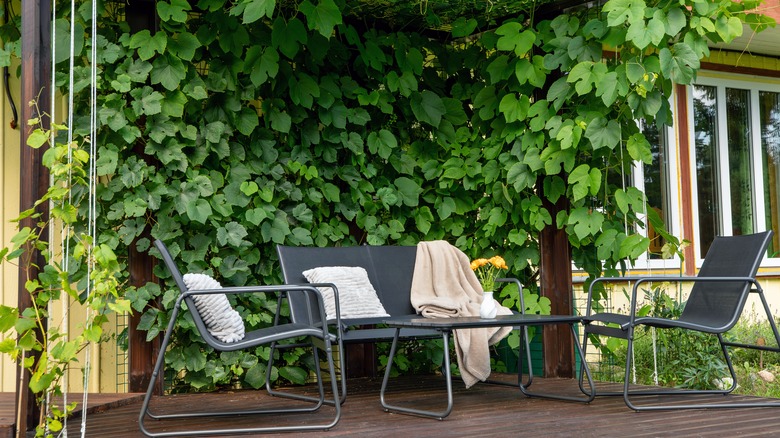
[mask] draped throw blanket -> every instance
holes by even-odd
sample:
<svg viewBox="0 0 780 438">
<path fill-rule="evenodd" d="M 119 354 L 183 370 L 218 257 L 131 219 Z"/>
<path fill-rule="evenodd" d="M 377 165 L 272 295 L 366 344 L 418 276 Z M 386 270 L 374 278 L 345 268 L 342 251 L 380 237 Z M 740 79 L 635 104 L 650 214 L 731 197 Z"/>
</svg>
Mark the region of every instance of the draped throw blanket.
<svg viewBox="0 0 780 438">
<path fill-rule="evenodd" d="M 418 242 L 416 259 L 411 288 L 411 302 L 417 312 L 425 317 L 456 317 L 479 316 L 479 311 L 482 300 L 482 289 L 476 275 L 470 268 L 470 262 L 466 254 L 445 241 Z M 479 381 L 485 381 L 491 373 L 489 346 L 498 342 L 512 331 L 511 327 L 495 327 L 489 328 L 454 330 L 454 337 L 457 362 L 466 387 L 471 387 Z M 512 314 L 511 310 L 497 303 L 498 314 Z"/>
</svg>

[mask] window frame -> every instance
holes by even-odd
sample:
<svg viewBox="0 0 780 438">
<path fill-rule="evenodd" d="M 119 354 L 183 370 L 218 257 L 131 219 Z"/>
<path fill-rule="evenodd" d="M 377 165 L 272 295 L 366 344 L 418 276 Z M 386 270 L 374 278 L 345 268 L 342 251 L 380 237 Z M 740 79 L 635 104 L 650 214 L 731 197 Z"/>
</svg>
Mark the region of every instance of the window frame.
<svg viewBox="0 0 780 438">
<path fill-rule="evenodd" d="M 681 233 L 680 209 L 679 164 L 677 138 L 675 134 L 675 126 L 660 125 L 658 131 L 664 143 L 667 160 L 666 166 L 667 180 L 667 191 L 669 210 L 669 221 L 664 223 L 669 234 L 680 237 Z M 679 258 L 675 256 L 669 259 L 657 258 L 659 259 L 648 258 L 646 251 L 634 263 L 633 269 L 663 270 L 672 269 L 679 269 L 681 265 Z M 645 194 L 645 175 L 644 163 L 634 160 L 631 175 L 631 184 Z M 642 228 L 638 227 L 637 232 L 648 238 L 649 228 L 645 214 L 637 215 L 646 225 Z"/>
<path fill-rule="evenodd" d="M 764 230 L 767 226 L 765 216 L 766 210 L 763 197 L 764 193 L 763 175 L 765 171 L 761 154 L 761 136 L 759 96 L 760 91 L 780 93 L 780 79 L 733 73 L 725 74 L 702 70 L 693 84 L 687 86 L 687 110 L 688 124 L 691 128 L 688 133 L 690 169 L 691 181 L 691 206 L 698 206 L 698 182 L 695 169 L 696 157 L 694 122 L 693 86 L 715 87 L 717 99 L 716 105 L 717 121 L 718 183 L 722 206 L 719 210 L 721 229 L 715 234 L 732 235 L 732 206 L 730 190 L 730 175 L 728 161 L 728 142 L 726 116 L 726 88 L 747 90 L 749 94 L 750 134 L 750 151 L 752 192 L 751 197 L 753 208 L 754 221 L 753 225 L 755 230 Z M 693 244 L 697 268 L 701 266 L 704 257 L 701 253 L 701 245 L 698 238 L 700 231 L 699 216 L 692 212 L 693 229 L 695 238 Z M 780 267 L 780 257 L 771 258 L 765 257 L 761 265 L 768 267 Z"/>
</svg>

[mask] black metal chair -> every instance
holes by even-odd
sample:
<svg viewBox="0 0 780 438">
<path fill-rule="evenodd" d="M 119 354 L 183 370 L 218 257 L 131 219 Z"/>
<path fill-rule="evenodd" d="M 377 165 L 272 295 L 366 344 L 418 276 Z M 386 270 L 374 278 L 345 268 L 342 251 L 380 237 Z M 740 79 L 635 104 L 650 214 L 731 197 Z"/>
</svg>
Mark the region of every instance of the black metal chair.
<svg viewBox="0 0 780 438">
<path fill-rule="evenodd" d="M 589 286 L 587 309 L 584 321 L 583 351 L 587 348 L 589 335 L 601 335 L 628 339 L 626 366 L 622 392 L 602 392 L 595 395 L 622 395 L 628 407 L 638 411 L 643 410 L 780 406 L 780 402 L 764 402 L 714 403 L 710 400 L 699 403 L 669 403 L 666 397 L 664 404 L 658 404 L 658 399 L 638 405 L 631 400 L 643 395 L 653 395 L 730 394 L 737 386 L 737 379 L 727 347 L 752 348 L 767 351 L 780 352 L 778 347 L 736 343 L 724 340 L 724 333 L 733 328 L 739 319 L 750 292 L 756 293 L 759 297 L 772 329 L 778 346 L 780 346 L 780 336 L 761 287 L 755 277 L 772 235 L 771 231 L 749 235 L 722 237 L 715 238 L 696 277 L 636 277 L 598 278 Z M 732 379 L 730 388 L 706 390 L 658 389 L 631 389 L 630 376 L 632 367 L 634 338 L 637 326 L 647 326 L 662 329 L 675 328 L 691 330 L 716 336 L 718 340 Z M 637 297 L 640 285 L 652 282 L 694 282 L 691 291 L 680 317 L 676 319 L 637 316 Z M 603 282 L 634 282 L 632 289 L 629 314 L 605 313 L 592 313 L 592 301 L 594 286 Z"/>
<path fill-rule="evenodd" d="M 317 287 L 306 285 L 275 285 L 232 287 L 204 290 L 188 290 L 182 276 L 165 245 L 159 241 L 154 242 L 181 292 L 177 299 L 168 324 L 139 416 L 139 427 L 145 435 L 154 437 L 171 436 L 183 436 L 317 430 L 327 430 L 336 425 L 342 414 L 332 350 L 333 337 L 329 332 L 328 322 L 311 320 L 307 323 L 295 322 L 279 324 L 278 311 L 275 325 L 246 333 L 244 338 L 235 342 L 226 343 L 211 335 L 196 307 L 193 297 L 198 295 L 218 293 L 229 294 L 286 294 L 286 296 L 306 296 L 305 301 L 315 307 L 311 314 L 324 314 L 323 299 Z M 200 334 L 208 345 L 219 351 L 232 351 L 251 348 L 266 344 L 275 344 L 280 341 L 306 338 L 309 342 L 300 345 L 307 345 L 313 347 L 315 363 L 319 364 L 319 349 L 325 353 L 334 400 L 326 400 L 325 389 L 319 367 L 314 367 L 319 391 L 319 397 L 298 397 L 303 400 L 315 402 L 305 406 L 289 408 L 257 409 L 159 414 L 150 411 L 151 396 L 164 363 L 164 355 L 183 304 L 185 303 Z M 230 428 L 165 432 L 150 431 L 145 424 L 147 417 L 158 420 L 238 415 L 265 414 L 309 413 L 317 410 L 325 404 L 334 406 L 334 416 L 328 422 L 313 424 L 308 419 L 299 425 L 291 426 L 271 426 Z"/>
</svg>

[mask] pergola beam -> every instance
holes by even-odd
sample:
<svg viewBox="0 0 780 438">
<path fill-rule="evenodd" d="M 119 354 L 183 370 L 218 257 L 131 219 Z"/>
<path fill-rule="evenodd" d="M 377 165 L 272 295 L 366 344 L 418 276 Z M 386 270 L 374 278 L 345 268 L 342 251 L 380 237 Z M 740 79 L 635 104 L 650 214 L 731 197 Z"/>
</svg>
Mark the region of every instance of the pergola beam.
<svg viewBox="0 0 780 438">
<path fill-rule="evenodd" d="M 50 127 L 48 117 L 38 113 L 38 109 L 48 111 L 50 107 L 51 61 L 51 2 L 44 1 L 23 1 L 21 16 L 21 58 L 20 153 L 20 212 L 32 208 L 37 200 L 47 191 L 49 183 L 49 171 L 42 164 L 42 157 L 46 147 L 35 149 L 26 146 L 31 129 L 27 124 L 27 120 L 40 117 L 44 128 Z M 27 429 L 38 424 L 39 412 L 34 396 L 29 388 L 29 372 L 20 366 L 17 369 L 16 405 L 16 437 L 25 437 Z M 44 263 L 41 253 L 28 246 L 27 251 L 33 251 L 28 259 L 34 263 L 20 264 L 18 286 L 18 306 L 20 313 L 32 305 L 32 298 L 25 288 L 25 283 L 28 278 L 37 278 L 39 267 Z M 48 205 L 44 203 L 37 208 L 44 217 L 37 219 L 27 217 L 18 226 L 34 228 L 37 221 L 48 219 Z M 48 240 L 48 233 L 44 230 L 43 240 Z M 29 101 L 37 101 L 37 106 L 30 106 Z"/>
</svg>

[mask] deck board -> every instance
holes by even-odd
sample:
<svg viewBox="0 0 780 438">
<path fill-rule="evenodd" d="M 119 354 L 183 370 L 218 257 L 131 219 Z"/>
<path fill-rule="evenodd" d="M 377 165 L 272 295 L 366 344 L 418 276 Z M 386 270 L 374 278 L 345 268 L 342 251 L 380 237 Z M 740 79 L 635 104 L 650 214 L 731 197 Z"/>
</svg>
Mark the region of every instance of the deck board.
<svg viewBox="0 0 780 438">
<path fill-rule="evenodd" d="M 318 437 L 433 436 L 558 436 L 598 437 L 615 436 L 654 437 L 689 436 L 713 437 L 730 436 L 776 436 L 780 428 L 780 416 L 777 408 L 760 408 L 662 411 L 637 413 L 627 408 L 620 397 L 598 397 L 589 404 L 524 397 L 516 388 L 484 384 L 465 389 L 460 381 L 454 382 L 454 408 L 451 415 L 442 421 L 383 411 L 379 401 L 379 381 L 370 379 L 355 379 L 348 382 L 349 396 L 343 408 L 341 421 L 330 431 L 310 433 Z M 91 401 L 87 417 L 87 437 L 141 437 L 137 422 L 141 401 L 137 395 L 128 395 L 125 400 L 112 402 L 102 408 L 93 406 L 98 400 Z M 263 391 L 233 391 L 208 394 L 190 394 L 155 398 L 154 405 L 161 409 L 195 410 L 205 406 L 289 405 L 290 401 L 270 397 Z M 441 377 L 399 377 L 393 380 L 393 390 L 386 397 L 394 403 L 412 403 L 417 407 L 440 409 L 446 401 Z M 197 424 L 221 427 L 266 424 L 273 420 L 281 424 L 299 424 L 323 419 L 332 413 L 332 408 L 323 408 L 319 413 L 305 415 L 245 416 L 223 419 L 199 419 Z M 576 392 L 576 384 L 566 379 L 536 379 L 532 388 L 540 390 Z M 175 430 L 194 423 L 194 419 L 170 424 L 166 430 Z M 72 434 L 79 434 L 80 418 L 71 421 Z M 13 418 L 3 412 L 4 403 L 0 399 L 0 418 Z M 153 420 L 147 425 L 156 430 L 161 426 Z M 724 400 L 723 396 L 709 396 L 708 400 Z M 729 395 L 729 399 L 746 397 Z"/>
</svg>

